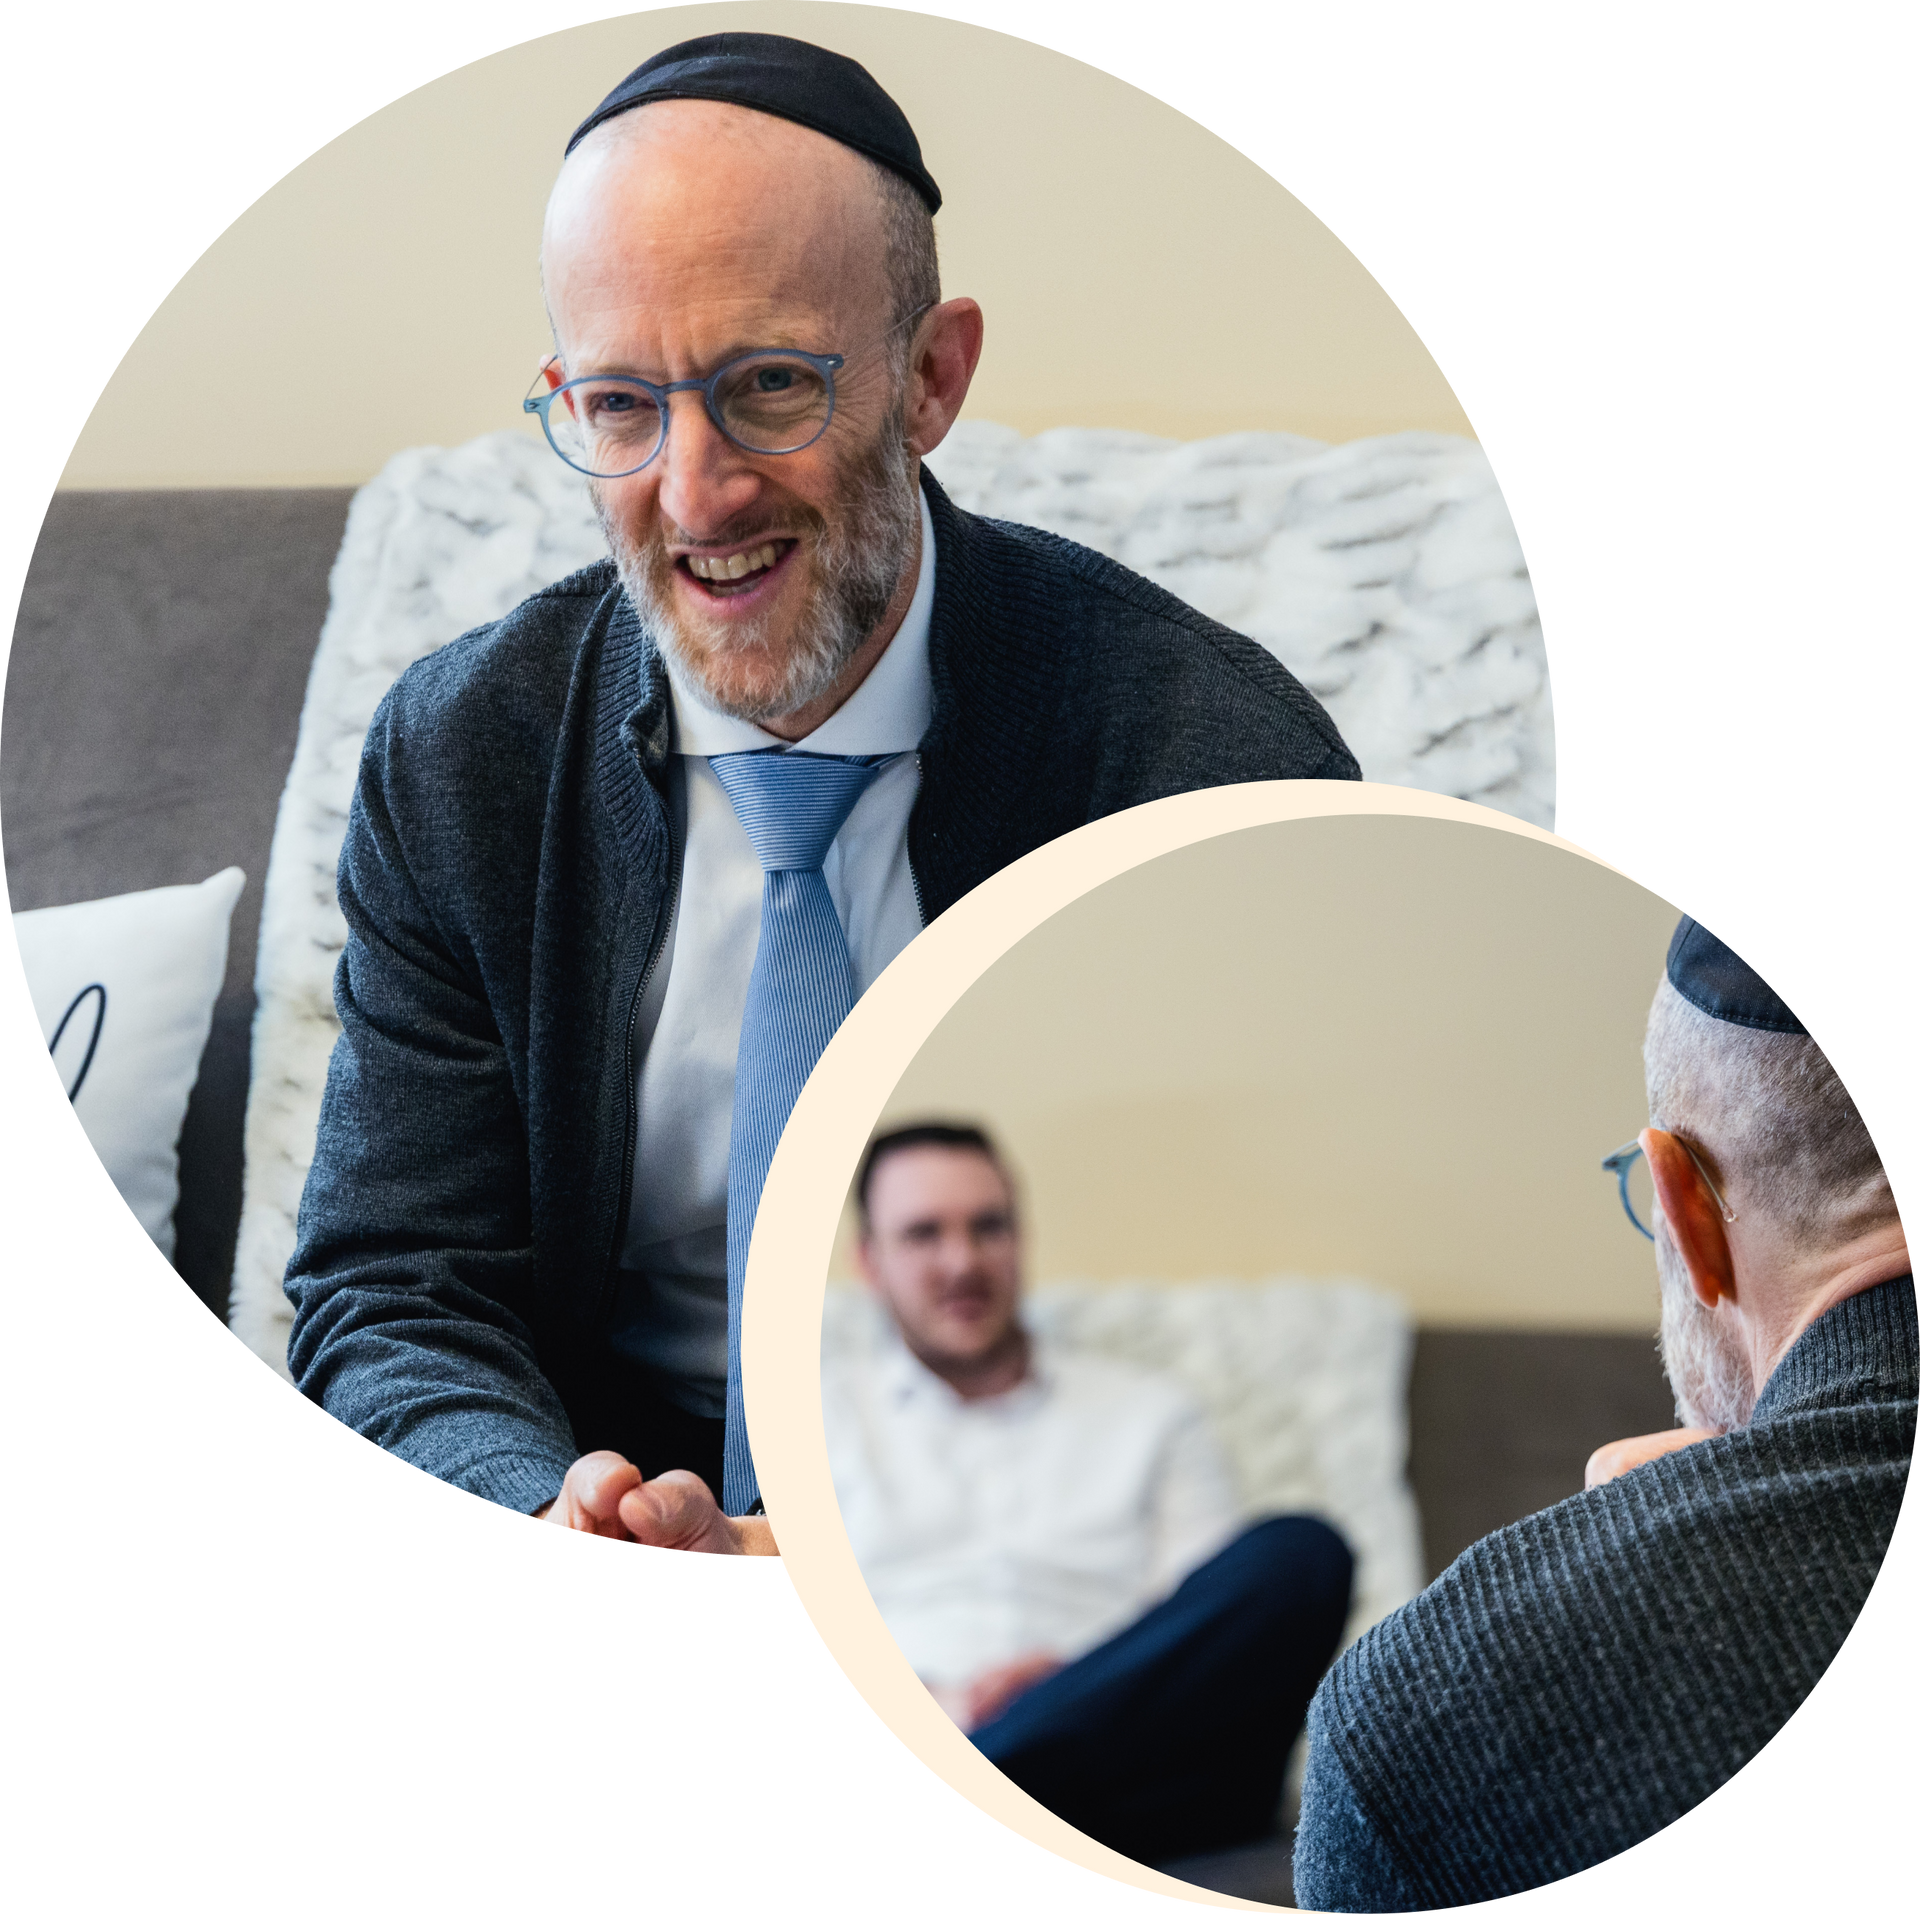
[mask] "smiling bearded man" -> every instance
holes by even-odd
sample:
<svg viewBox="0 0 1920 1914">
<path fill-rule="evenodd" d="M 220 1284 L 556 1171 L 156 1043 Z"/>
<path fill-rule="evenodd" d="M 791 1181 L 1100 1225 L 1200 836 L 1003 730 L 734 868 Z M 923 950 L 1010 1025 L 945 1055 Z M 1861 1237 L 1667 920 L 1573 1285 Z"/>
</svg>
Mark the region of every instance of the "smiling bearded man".
<svg viewBox="0 0 1920 1914">
<path fill-rule="evenodd" d="M 941 199 L 903 113 L 856 63 L 783 36 L 722 33 L 667 49 L 628 77 L 573 136 L 549 204 L 541 262 L 556 346 L 523 404 L 590 487 L 612 554 L 405 672 L 371 723 L 338 873 L 348 938 L 335 985 L 341 1021 L 286 1287 L 297 1309 L 288 1362 L 298 1386 L 346 1423 L 422 1468 L 506 1506 L 615 1538 L 722 1551 L 770 1551 L 741 1405 L 737 1335 L 747 1247 L 766 1167 L 803 1081 L 850 1005 L 924 924 L 1005 865 L 1078 825 L 1175 792 L 1257 779 L 1359 775 L 1324 710 L 1268 653 L 1084 547 L 958 512 L 921 464 L 959 415 L 984 339 L 979 305 L 941 297 L 932 219 Z"/>
<path fill-rule="evenodd" d="M 676 685 L 713 709 L 798 739 L 847 699 L 896 633 L 910 601 L 921 532 L 915 455 L 943 435 L 981 349 L 981 314 L 972 300 L 941 302 L 929 214 L 915 186 L 855 151 L 783 118 L 728 102 L 671 98 L 600 121 L 575 144 L 547 211 L 544 273 L 559 351 L 545 373 L 563 401 L 543 413 L 558 450 L 588 470 L 638 469 L 593 479 L 593 500 L 628 598 L 676 671 Z M 679 416 L 620 375 L 672 359 L 679 346 L 688 380 L 752 347 L 704 409 L 688 397 Z M 750 470 L 712 465 L 761 429 L 799 442 Z M 837 378 L 782 347 L 823 339 L 855 341 Z M 940 367 L 924 386 L 932 416 L 906 418 L 914 350 Z M 686 475 L 657 465 L 673 433 L 702 440 Z"/>
<path fill-rule="evenodd" d="M 709 558 L 697 540 L 668 525 L 657 542 L 637 542 L 596 487 L 596 509 L 626 593 L 665 653 L 712 706 L 734 717 L 763 723 L 788 718 L 830 693 L 869 636 L 879 627 L 915 549 L 919 531 L 913 473 L 900 406 L 893 407 L 875 445 L 848 458 L 836 485 L 846 505 L 832 514 L 794 506 L 764 525 L 732 527 L 733 537 L 716 545 L 761 540 L 745 553 Z M 777 610 L 761 604 L 771 573 L 804 544 L 813 570 L 812 588 L 786 632 L 779 631 Z M 679 603 L 674 573 L 681 564 L 716 603 L 717 616 Z"/>
<path fill-rule="evenodd" d="M 829 693 L 882 617 L 912 554 L 919 529 L 909 457 L 897 407 L 878 445 L 848 467 L 840 483 L 848 508 L 831 518 L 819 513 L 795 514 L 795 529 L 808 541 L 815 585 L 783 646 L 774 630 L 775 613 L 755 608 L 704 631 L 697 611 L 682 615 L 673 591 L 674 560 L 666 543 L 639 546 L 604 505 L 595 500 L 623 586 L 662 649 L 716 708 L 732 716 L 761 723 L 788 718 Z M 768 526 L 768 538 L 745 558 L 705 559 L 684 536 L 674 542 L 690 548 L 684 564 L 723 603 L 760 590 L 760 579 L 797 549 L 799 540 Z M 736 580 L 731 574 L 711 575 L 724 565 L 754 567 Z"/>
</svg>

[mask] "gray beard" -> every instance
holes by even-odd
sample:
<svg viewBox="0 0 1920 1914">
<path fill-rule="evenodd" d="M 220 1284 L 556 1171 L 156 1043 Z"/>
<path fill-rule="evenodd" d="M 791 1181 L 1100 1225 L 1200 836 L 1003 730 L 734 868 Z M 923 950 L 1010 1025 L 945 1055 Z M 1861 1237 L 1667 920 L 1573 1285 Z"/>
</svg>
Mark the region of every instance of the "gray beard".
<svg viewBox="0 0 1920 1914">
<path fill-rule="evenodd" d="M 675 607 L 672 565 L 662 540 L 641 544 L 629 539 L 606 510 L 598 486 L 590 489 L 621 581 L 639 617 L 694 692 L 714 710 L 755 723 L 784 718 L 828 693 L 888 609 L 912 549 L 920 515 L 901 407 L 897 405 L 875 443 L 840 473 L 840 501 L 831 516 L 803 511 L 815 584 L 772 685 L 756 695 L 733 689 L 713 677 L 714 646 L 690 639 Z M 721 658 L 769 648 L 764 619 L 754 619 L 729 632 Z"/>
<path fill-rule="evenodd" d="M 1756 1400 L 1753 1374 L 1743 1345 L 1723 1327 L 1720 1312 L 1703 1307 L 1693 1290 L 1690 1276 L 1670 1238 L 1664 1218 L 1655 1216 L 1655 1252 L 1660 1281 L 1662 1310 L 1658 1347 L 1682 1425 L 1695 1428 L 1742 1429 L 1750 1422 Z"/>
</svg>

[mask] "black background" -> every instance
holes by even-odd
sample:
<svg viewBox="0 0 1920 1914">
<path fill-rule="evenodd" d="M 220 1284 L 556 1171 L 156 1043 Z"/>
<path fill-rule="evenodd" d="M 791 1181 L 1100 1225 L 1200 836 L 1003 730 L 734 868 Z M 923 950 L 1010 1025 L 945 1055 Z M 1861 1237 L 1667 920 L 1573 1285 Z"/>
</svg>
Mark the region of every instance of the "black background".
<svg viewBox="0 0 1920 1914">
<path fill-rule="evenodd" d="M 1039 9 L 1011 25 L 1150 86 L 1259 156 L 1367 258 L 1440 354 L 1499 464 L 1541 586 L 1561 730 L 1561 829 L 1714 924 L 1773 978 L 1834 1051 L 1905 1187 L 1909 883 L 1899 639 L 1846 407 L 1876 382 L 1877 286 L 1856 264 L 1809 126 L 1673 46 L 1394 31 L 1321 38 L 1284 13 L 1196 20 L 1180 40 Z M 814 1642 L 778 1570 L 591 1547 L 444 1492 L 326 1423 L 237 1350 L 149 1252 L 74 1131 L 6 976 L 15 1379 L 24 1415 L 14 1568 L 36 1617 L 26 1659 L 45 1692 L 43 1788 L 163 1807 L 139 1845 L 149 1868 L 226 1870 L 236 1827 L 265 1836 L 269 1879 L 468 1879 L 474 1864 L 526 1863 L 550 1890 L 595 1878 L 731 1903 L 816 1886 L 852 1901 L 1148 1902 L 1030 1850 L 953 1799 L 883 1735 Z M 351 12 L 235 36 L 173 17 L 84 46 L 59 35 L 15 114 L 15 579 L 61 456 L 106 370 L 166 286 L 243 203 L 334 130 L 444 67 L 588 13 L 522 17 L 510 34 Z M 1799 1719 L 1752 1771 L 1672 1834 L 1541 1901 L 1664 1905 L 1683 1894 L 1841 1900 L 1901 1866 L 1912 1761 L 1912 1537 L 1905 1531 L 1857 1637 Z M 1822 333 L 1823 288 L 1845 288 L 1858 325 Z"/>
</svg>

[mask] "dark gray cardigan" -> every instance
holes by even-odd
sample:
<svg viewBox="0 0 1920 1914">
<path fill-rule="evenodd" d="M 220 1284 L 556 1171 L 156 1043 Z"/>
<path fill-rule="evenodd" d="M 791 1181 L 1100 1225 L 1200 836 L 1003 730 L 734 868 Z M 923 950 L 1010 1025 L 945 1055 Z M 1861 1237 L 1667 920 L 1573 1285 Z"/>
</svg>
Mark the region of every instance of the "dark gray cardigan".
<svg viewBox="0 0 1920 1914">
<path fill-rule="evenodd" d="M 1328 1672 L 1309 1713 L 1310 1755 L 1294 1863 L 1297 1904 L 1316 1910 L 1431 1909 L 1508 1895 L 1588 1867 L 1650 1836 L 1718 1788 L 1766 1743 L 1813 1688 L 1855 1621 L 1884 1556 L 1903 1495 L 1915 1434 L 1917 1341 L 1913 1279 L 1908 1275 L 1850 1298 L 1808 1326 L 1771 1375 L 1747 1430 L 1680 1449 L 1475 1543 L 1425 1592 L 1360 1639 Z"/>
<path fill-rule="evenodd" d="M 669 699 L 659 654 L 605 563 L 586 569 L 406 670 L 371 722 L 338 872 L 349 937 L 334 986 L 341 1021 L 285 1287 L 297 1310 L 288 1358 L 298 1386 L 347 1424 L 433 1474 L 513 1507 L 530 1510 L 553 1496 L 571 1459 L 590 1447 L 623 1447 L 618 1383 L 608 1379 L 600 1343 L 633 1162 L 633 1016 L 646 967 L 665 934 L 673 853 L 663 788 L 669 765 Z M 1271 778 L 1357 778 L 1358 769 L 1321 706 L 1266 651 L 1093 552 L 1041 532 L 960 513 L 926 476 L 938 557 L 929 649 L 934 701 L 907 845 L 925 920 L 1028 851 L 1106 814 L 1189 789 Z"/>
</svg>

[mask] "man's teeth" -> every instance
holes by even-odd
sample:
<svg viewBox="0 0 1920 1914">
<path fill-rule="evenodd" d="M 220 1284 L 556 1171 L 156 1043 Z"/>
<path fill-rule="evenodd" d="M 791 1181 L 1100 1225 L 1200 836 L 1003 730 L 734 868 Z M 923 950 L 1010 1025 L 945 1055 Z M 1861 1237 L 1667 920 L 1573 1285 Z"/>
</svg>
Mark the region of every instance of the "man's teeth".
<svg viewBox="0 0 1920 1914">
<path fill-rule="evenodd" d="M 695 554 L 688 557 L 687 566 L 694 576 L 708 582 L 731 582 L 773 565 L 779 554 L 777 543 L 769 542 L 750 552 L 737 553 L 725 558 L 708 558 Z"/>
</svg>

